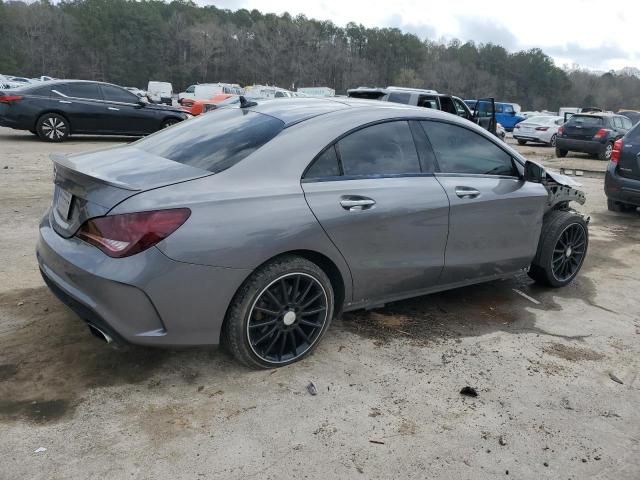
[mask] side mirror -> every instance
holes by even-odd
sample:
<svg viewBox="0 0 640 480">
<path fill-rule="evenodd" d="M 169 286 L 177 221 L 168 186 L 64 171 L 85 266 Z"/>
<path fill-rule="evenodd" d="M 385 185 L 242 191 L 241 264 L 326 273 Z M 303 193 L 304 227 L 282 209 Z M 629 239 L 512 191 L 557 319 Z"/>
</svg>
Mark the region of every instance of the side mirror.
<svg viewBox="0 0 640 480">
<path fill-rule="evenodd" d="M 524 180 L 535 183 L 541 183 L 544 179 L 546 174 L 545 169 L 541 166 L 537 164 L 530 161 L 527 161 L 524 166 Z"/>
</svg>

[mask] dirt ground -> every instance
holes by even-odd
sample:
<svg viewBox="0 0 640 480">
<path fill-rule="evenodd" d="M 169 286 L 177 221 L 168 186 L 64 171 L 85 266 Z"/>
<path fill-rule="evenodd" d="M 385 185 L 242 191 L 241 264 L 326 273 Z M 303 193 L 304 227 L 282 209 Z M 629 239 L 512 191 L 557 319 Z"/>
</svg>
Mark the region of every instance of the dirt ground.
<svg viewBox="0 0 640 480">
<path fill-rule="evenodd" d="M 52 199 L 50 152 L 75 152 L 112 146 L 128 139 L 77 138 L 60 145 L 43 144 L 30 134 L 0 128 L 0 404 L 0 479 L 175 478 L 203 479 L 356 478 L 399 478 L 640 479 L 640 214 L 607 212 L 601 178 L 582 178 L 588 201 L 581 209 L 592 217 L 590 250 L 581 275 L 571 286 L 558 290 L 537 287 L 525 276 L 390 304 L 381 309 L 351 313 L 334 323 L 314 355 L 295 365 L 272 371 L 248 371 L 217 349 L 158 350 L 137 348 L 117 352 L 90 335 L 81 321 L 50 294 L 40 278 L 34 254 L 38 221 Z M 523 152 L 544 160 L 552 154 L 546 147 L 524 147 Z M 477 389 L 477 398 L 459 394 L 465 385 Z M 313 380 L 319 393 L 312 397 L 305 388 Z"/>
</svg>

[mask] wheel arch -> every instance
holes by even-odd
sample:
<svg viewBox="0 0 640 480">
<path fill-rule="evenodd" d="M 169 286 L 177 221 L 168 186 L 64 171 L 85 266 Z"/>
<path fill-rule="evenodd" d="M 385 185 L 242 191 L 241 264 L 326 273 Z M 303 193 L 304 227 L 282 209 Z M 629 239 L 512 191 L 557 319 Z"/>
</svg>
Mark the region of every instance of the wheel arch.
<svg viewBox="0 0 640 480">
<path fill-rule="evenodd" d="M 66 120 L 69 125 L 69 129 L 70 133 L 71 133 L 73 129 L 72 124 L 69 118 L 63 111 L 55 109 L 47 109 L 47 110 L 40 112 L 35 118 L 34 124 L 33 125 L 33 129 L 37 131 L 37 126 L 40 119 L 43 115 L 49 114 L 51 113 L 56 114 L 61 116 Z"/>
</svg>

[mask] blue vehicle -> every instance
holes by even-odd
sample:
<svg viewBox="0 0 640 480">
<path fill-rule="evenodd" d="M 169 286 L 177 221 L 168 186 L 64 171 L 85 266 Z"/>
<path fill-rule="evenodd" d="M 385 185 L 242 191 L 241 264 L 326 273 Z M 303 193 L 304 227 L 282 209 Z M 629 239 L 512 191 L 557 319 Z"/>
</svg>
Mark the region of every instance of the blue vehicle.
<svg viewBox="0 0 640 480">
<path fill-rule="evenodd" d="M 515 125 L 524 120 L 525 120 L 525 117 L 520 115 L 521 108 L 519 104 L 503 102 L 495 102 L 495 116 L 497 121 L 505 130 L 510 132 L 514 130 Z M 476 109 L 477 100 L 464 100 L 467 105 L 472 109 Z M 486 102 L 481 102 L 479 106 L 479 111 L 487 110 L 489 109 L 489 105 L 484 106 Z"/>
</svg>

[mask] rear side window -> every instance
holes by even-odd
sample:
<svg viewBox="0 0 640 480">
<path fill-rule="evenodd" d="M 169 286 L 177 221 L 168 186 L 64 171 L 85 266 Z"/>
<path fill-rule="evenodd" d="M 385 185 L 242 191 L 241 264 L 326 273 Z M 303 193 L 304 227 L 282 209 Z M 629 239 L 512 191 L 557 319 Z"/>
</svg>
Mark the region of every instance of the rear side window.
<svg viewBox="0 0 640 480">
<path fill-rule="evenodd" d="M 407 121 L 393 121 L 374 125 L 357 131 L 340 140 L 337 144 L 341 162 L 345 175 L 364 176 L 374 176 L 413 173 L 421 172 L 415 144 Z"/>
<path fill-rule="evenodd" d="M 339 163 L 334 145 L 325 150 L 313 163 L 306 173 L 304 178 L 309 180 L 327 177 L 334 177 L 340 175 L 340 170 Z"/>
<path fill-rule="evenodd" d="M 633 125 L 630 119 L 626 117 L 622 117 L 623 128 L 627 129 L 631 129 Z"/>
<path fill-rule="evenodd" d="M 444 173 L 475 174 L 515 176 L 517 175 L 511 156 L 488 139 L 477 133 L 462 127 L 445 123 L 430 121 L 421 122 L 428 136 L 436 156 L 440 171 Z"/>
<path fill-rule="evenodd" d="M 391 92 L 389 95 L 388 100 L 389 102 L 405 104 L 410 104 L 411 94 L 406 92 Z"/>
<path fill-rule="evenodd" d="M 101 85 L 102 92 L 105 100 L 110 101 L 124 103 L 137 103 L 139 97 L 121 88 L 115 86 L 107 85 Z"/>
<path fill-rule="evenodd" d="M 70 83 L 56 86 L 54 89 L 67 96 L 76 98 L 100 100 L 103 98 L 98 85 L 93 83 Z"/>
<path fill-rule="evenodd" d="M 186 165 L 216 173 L 232 166 L 245 158 L 275 137 L 284 127 L 284 122 L 273 117 L 241 109 L 219 109 L 195 119 L 186 121 L 138 141 L 132 145 L 139 149 Z"/>
<path fill-rule="evenodd" d="M 52 96 L 51 95 L 51 87 L 49 86 L 46 86 L 42 87 L 38 87 L 33 89 L 28 92 L 31 94 L 46 97 Z"/>
<path fill-rule="evenodd" d="M 436 98 L 434 97 L 420 96 L 418 102 L 418 106 L 428 108 L 435 109 L 439 109 L 438 102 Z"/>
</svg>

